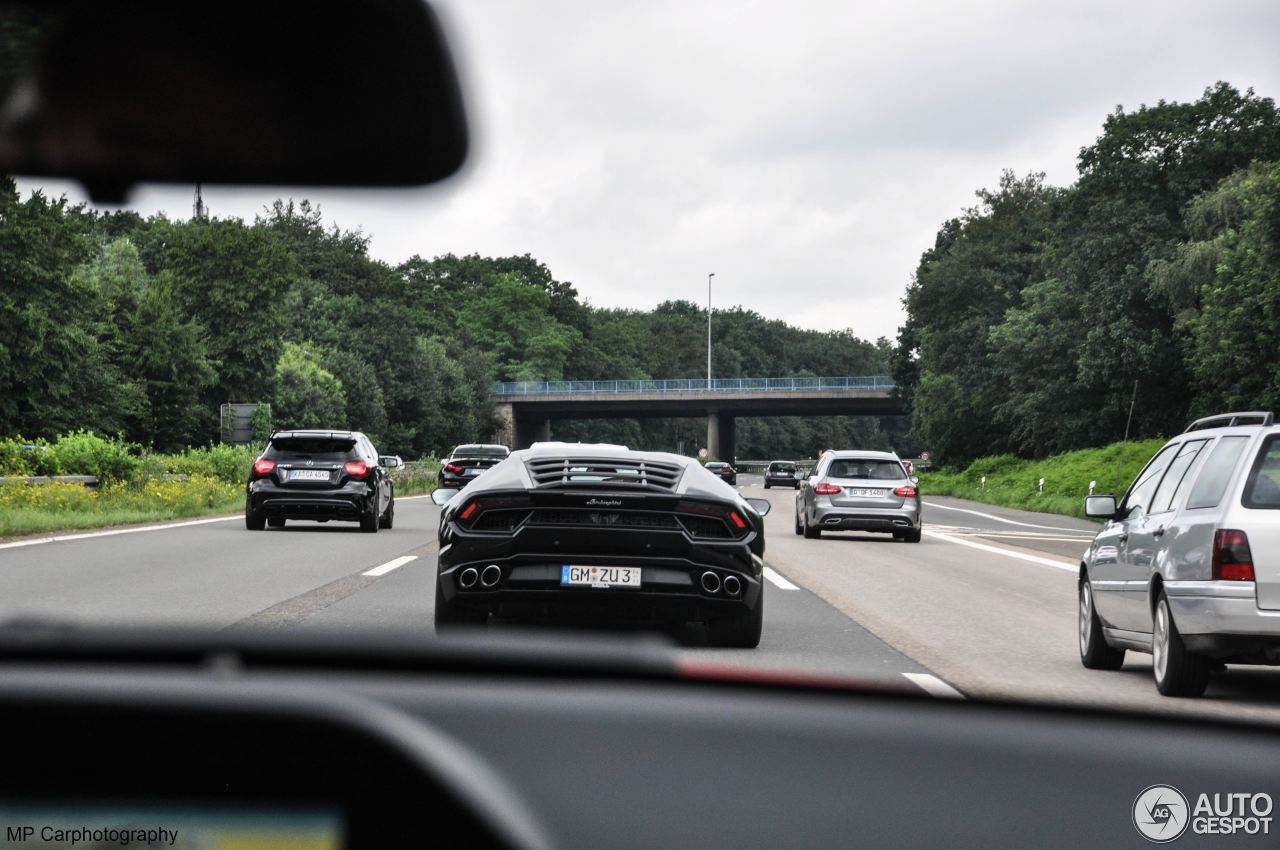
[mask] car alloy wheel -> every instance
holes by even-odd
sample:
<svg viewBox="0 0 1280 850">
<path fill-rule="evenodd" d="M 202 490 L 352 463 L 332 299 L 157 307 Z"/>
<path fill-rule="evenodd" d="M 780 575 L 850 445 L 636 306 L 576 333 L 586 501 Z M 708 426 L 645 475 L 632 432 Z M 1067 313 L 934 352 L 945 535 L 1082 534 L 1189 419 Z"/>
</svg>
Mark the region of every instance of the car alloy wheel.
<svg viewBox="0 0 1280 850">
<path fill-rule="evenodd" d="M 1162 601 L 1156 608 L 1153 626 L 1152 652 L 1153 658 L 1153 671 L 1158 681 L 1164 681 L 1167 676 L 1169 645 L 1169 617 L 1167 607 Z"/>
</svg>

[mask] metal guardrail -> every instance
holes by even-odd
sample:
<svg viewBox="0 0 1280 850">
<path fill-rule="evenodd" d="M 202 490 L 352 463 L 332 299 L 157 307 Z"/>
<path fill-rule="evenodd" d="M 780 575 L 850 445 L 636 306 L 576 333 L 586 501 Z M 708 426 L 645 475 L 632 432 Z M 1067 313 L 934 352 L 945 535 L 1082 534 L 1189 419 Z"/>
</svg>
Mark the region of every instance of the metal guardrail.
<svg viewBox="0 0 1280 850">
<path fill-rule="evenodd" d="M 891 376 L 857 376 L 851 377 L 741 378 L 714 379 L 709 383 L 704 379 L 567 381 L 509 382 L 496 383 L 491 386 L 491 395 L 498 396 L 560 394 L 595 394 L 693 392 L 772 392 L 818 390 L 893 390 L 897 386 Z"/>
</svg>

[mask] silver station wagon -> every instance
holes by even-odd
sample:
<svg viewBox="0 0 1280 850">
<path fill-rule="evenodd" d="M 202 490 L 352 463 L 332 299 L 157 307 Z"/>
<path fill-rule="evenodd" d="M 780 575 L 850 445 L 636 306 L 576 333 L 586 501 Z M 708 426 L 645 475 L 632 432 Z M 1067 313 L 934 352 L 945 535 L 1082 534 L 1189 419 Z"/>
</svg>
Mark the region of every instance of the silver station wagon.
<svg viewBox="0 0 1280 850">
<path fill-rule="evenodd" d="M 917 479 L 908 475 L 902 462 L 895 453 L 888 452 L 843 450 L 825 452 L 811 477 L 803 481 L 796 499 L 795 532 L 810 539 L 820 537 L 823 531 L 854 531 L 891 533 L 895 539 L 916 543 L 921 540 L 921 507 Z"/>
<path fill-rule="evenodd" d="M 1118 506 L 1113 496 L 1090 496 L 1086 501 L 1087 515 L 1108 520 L 1085 554 L 1079 576 L 1079 646 L 1084 667 L 1117 670 L 1129 649 L 1152 654 L 1155 683 L 1162 695 L 1199 696 L 1205 691 L 1211 672 L 1223 670 L 1225 664 L 1280 664 L 1280 429 L 1269 412 L 1227 413 L 1198 420 L 1166 445 L 1143 468 Z"/>
</svg>

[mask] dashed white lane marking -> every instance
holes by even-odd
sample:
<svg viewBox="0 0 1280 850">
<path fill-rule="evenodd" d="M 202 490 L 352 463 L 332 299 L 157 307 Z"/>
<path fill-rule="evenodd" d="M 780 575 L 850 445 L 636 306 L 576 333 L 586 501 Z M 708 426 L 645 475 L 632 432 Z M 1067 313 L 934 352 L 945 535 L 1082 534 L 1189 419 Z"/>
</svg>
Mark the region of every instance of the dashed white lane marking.
<svg viewBox="0 0 1280 850">
<path fill-rule="evenodd" d="M 1096 532 L 1080 529 L 1056 526 L 1027 523 L 1014 520 L 983 512 L 944 505 L 926 501 L 922 503 L 927 507 L 966 513 L 1008 524 L 1032 528 L 1046 529 L 1061 532 L 1066 532 L 1083 535 L 1089 538 L 1095 537 Z"/>
<path fill-rule="evenodd" d="M 953 699 L 964 699 L 963 694 L 933 674 L 911 673 L 902 673 L 904 677 L 924 690 L 932 696 Z"/>
<path fill-rule="evenodd" d="M 417 559 L 418 556 L 411 555 L 407 556 L 401 556 L 379 566 L 366 571 L 361 575 L 368 576 L 382 576 L 412 561 Z"/>
<path fill-rule="evenodd" d="M 0 543 L 0 549 L 4 549 L 94 538 L 127 534 L 158 531 L 184 527 L 239 520 L 243 519 L 242 513 L 237 515 L 179 522 L 160 525 L 117 529 L 61 535 L 20 540 L 6 543 Z"/>
<path fill-rule="evenodd" d="M 771 567 L 765 565 L 764 570 L 764 577 L 770 582 L 779 588 L 785 590 L 799 590 L 798 586 L 788 580 Z"/>
<path fill-rule="evenodd" d="M 1013 551 L 1009 549 L 988 545 L 946 534 L 935 532 L 925 529 L 922 533 L 927 536 L 979 550 L 1025 561 L 1073 573 L 1078 572 L 1078 564 L 1073 564 L 1066 562 Z"/>
</svg>

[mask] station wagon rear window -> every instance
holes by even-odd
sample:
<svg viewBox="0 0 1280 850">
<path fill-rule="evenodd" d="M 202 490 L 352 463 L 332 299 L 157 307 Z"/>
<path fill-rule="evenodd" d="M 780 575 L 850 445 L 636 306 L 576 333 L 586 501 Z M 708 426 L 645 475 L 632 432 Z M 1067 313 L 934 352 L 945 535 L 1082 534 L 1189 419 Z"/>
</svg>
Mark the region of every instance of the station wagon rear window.
<svg viewBox="0 0 1280 850">
<path fill-rule="evenodd" d="M 1213 507 L 1219 504 L 1224 494 L 1233 470 L 1247 441 L 1245 436 L 1228 436 L 1220 439 L 1211 451 L 1192 488 L 1186 507 L 1192 509 Z"/>
<path fill-rule="evenodd" d="M 906 478 L 906 474 L 900 462 L 889 459 L 861 458 L 834 459 L 825 474 L 830 478 L 885 480 L 901 480 Z"/>
<path fill-rule="evenodd" d="M 1242 503 L 1248 508 L 1280 509 L 1280 446 L 1277 435 L 1271 435 L 1264 440 L 1245 486 Z"/>
</svg>

